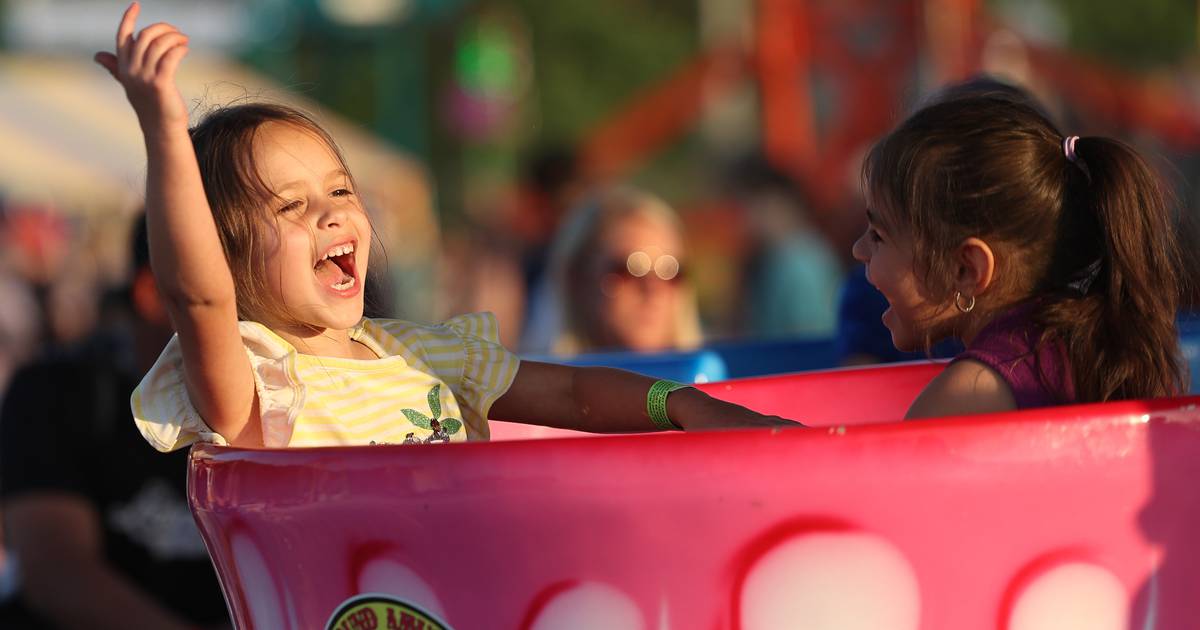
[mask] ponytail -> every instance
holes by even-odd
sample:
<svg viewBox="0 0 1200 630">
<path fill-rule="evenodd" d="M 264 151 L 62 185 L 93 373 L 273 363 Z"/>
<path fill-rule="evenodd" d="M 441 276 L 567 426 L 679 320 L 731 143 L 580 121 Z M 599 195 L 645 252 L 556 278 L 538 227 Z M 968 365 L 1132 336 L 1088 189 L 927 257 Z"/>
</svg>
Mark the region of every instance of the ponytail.
<svg viewBox="0 0 1200 630">
<path fill-rule="evenodd" d="M 1061 298 L 1044 300 L 1036 317 L 1045 328 L 1045 338 L 1061 338 L 1072 366 L 1077 400 L 1087 402 L 1180 395 L 1185 391 L 1185 371 L 1179 351 L 1175 320 L 1180 301 L 1183 263 L 1167 201 L 1170 197 L 1144 160 L 1127 145 L 1107 138 L 1087 137 L 1073 143 L 1075 161 L 1064 158 L 1063 212 L 1054 260 L 1044 288 L 1057 293 Z"/>
</svg>

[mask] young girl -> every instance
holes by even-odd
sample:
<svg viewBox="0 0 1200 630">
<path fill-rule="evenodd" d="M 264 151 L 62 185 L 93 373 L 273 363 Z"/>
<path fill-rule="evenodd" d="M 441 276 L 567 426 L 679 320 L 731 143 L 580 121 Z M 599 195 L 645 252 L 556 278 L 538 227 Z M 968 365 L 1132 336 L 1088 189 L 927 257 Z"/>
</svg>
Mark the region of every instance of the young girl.
<svg viewBox="0 0 1200 630">
<path fill-rule="evenodd" d="M 689 387 L 666 397 L 675 386 L 618 370 L 570 368 L 519 360 L 496 343 L 496 324 L 489 315 L 469 315 L 430 328 L 400 321 L 363 319 L 363 286 L 372 233 L 351 176 L 333 142 L 314 122 L 292 109 L 266 104 L 241 105 L 217 111 L 189 132 L 186 109 L 173 77 L 187 50 L 187 37 L 168 24 L 154 24 L 134 35 L 138 4 L 126 10 L 117 33 L 116 54 L 100 53 L 96 58 L 124 87 L 144 133 L 148 153 L 147 202 L 152 264 L 177 334 L 131 397 L 134 414 L 143 435 L 159 450 L 176 449 L 197 440 L 268 447 L 451 441 L 487 438 L 489 417 L 590 431 L 629 432 L 673 427 L 764 426 L 788 423 L 724 403 Z"/>
<path fill-rule="evenodd" d="M 866 264 L 868 278 L 889 301 L 883 317 L 897 349 L 914 351 L 946 337 L 961 338 L 966 348 L 917 398 L 907 413 L 910 418 L 1009 410 L 1056 404 L 1178 395 L 1185 389 L 1174 321 L 1180 293 L 1180 255 L 1162 186 L 1142 159 L 1129 146 L 1106 138 L 1063 135 L 1029 102 L 1011 90 L 958 90 L 916 112 L 874 147 L 863 165 L 869 227 L 852 248 L 856 258 Z"/>
</svg>

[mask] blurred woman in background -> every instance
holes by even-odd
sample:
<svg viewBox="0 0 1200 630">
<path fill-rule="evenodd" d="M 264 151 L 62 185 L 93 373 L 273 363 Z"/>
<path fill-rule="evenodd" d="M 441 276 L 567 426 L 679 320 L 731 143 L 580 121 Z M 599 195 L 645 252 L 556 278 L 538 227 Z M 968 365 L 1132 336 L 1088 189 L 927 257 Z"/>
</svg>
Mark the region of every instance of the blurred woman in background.
<svg viewBox="0 0 1200 630">
<path fill-rule="evenodd" d="M 687 285 L 682 225 L 672 208 L 655 196 L 629 187 L 604 189 L 588 197 L 568 214 L 552 244 L 547 279 L 535 300 L 524 338 L 526 351 L 568 354 L 606 350 L 623 350 L 645 352 L 692 349 L 702 342 L 695 292 Z"/>
</svg>

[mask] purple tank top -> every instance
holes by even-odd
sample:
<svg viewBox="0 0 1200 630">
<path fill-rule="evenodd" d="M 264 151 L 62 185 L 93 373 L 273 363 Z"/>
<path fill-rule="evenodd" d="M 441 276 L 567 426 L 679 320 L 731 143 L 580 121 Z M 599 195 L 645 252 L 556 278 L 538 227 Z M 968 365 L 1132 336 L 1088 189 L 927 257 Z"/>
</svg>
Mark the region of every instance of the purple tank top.
<svg viewBox="0 0 1200 630">
<path fill-rule="evenodd" d="M 1042 331 L 1031 319 L 1032 304 L 1022 304 L 998 315 L 984 327 L 964 352 L 955 357 L 954 361 L 972 359 L 981 362 L 996 371 L 1010 387 L 1018 409 L 1030 408 L 1072 403 L 1076 401 L 1072 375 L 1063 345 L 1057 341 L 1048 341 L 1034 352 L 1034 347 Z"/>
</svg>

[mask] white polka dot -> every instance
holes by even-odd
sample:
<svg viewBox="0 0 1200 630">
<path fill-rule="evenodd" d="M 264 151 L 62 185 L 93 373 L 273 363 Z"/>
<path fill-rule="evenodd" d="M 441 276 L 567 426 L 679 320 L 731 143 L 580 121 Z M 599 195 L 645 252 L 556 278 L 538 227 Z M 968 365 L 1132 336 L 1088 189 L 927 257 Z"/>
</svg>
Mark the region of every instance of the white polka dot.
<svg viewBox="0 0 1200 630">
<path fill-rule="evenodd" d="M 741 625 L 744 630 L 768 630 L 784 628 L 796 630 L 914 630 L 918 627 L 920 606 L 918 584 L 910 564 L 894 546 L 877 536 L 857 533 L 813 533 L 784 541 L 766 553 L 748 572 L 741 595 Z"/>
<path fill-rule="evenodd" d="M 530 630 L 644 630 L 646 626 L 642 612 L 628 595 L 608 585 L 595 582 L 584 582 L 554 596 L 539 613 Z"/>
<path fill-rule="evenodd" d="M 282 604 L 274 579 L 266 562 L 257 546 L 250 537 L 242 534 L 233 534 L 230 540 L 231 556 L 234 560 L 241 591 L 243 595 L 255 628 L 285 628 Z"/>
<path fill-rule="evenodd" d="M 1015 601 L 1008 626 L 1008 630 L 1124 630 L 1129 622 L 1128 612 L 1129 596 L 1123 585 L 1109 570 L 1094 564 L 1075 562 L 1060 565 L 1049 570 L 1036 578 L 1022 590 Z"/>
<path fill-rule="evenodd" d="M 431 587 L 410 568 L 391 559 L 377 559 L 366 562 L 357 579 L 357 593 L 379 593 L 392 595 L 404 602 L 413 604 L 422 609 L 433 614 L 441 619 L 447 619 L 443 606 Z"/>
</svg>

